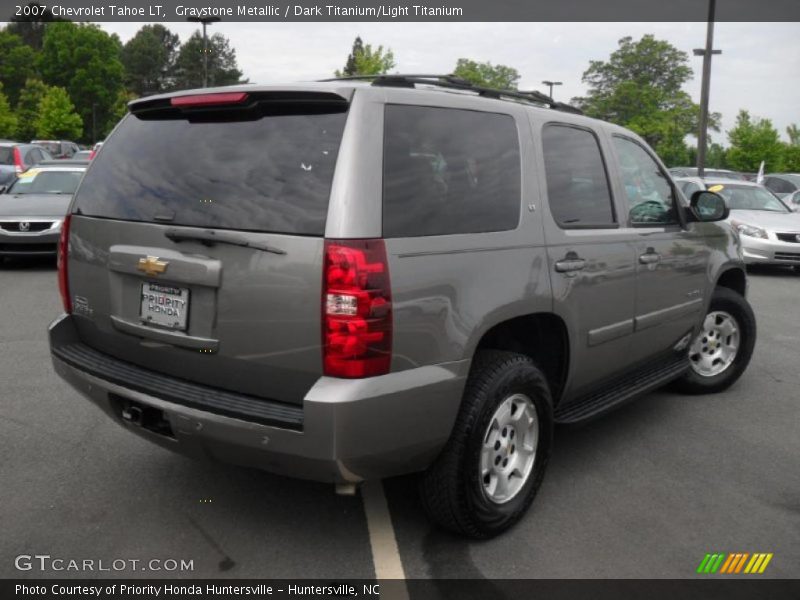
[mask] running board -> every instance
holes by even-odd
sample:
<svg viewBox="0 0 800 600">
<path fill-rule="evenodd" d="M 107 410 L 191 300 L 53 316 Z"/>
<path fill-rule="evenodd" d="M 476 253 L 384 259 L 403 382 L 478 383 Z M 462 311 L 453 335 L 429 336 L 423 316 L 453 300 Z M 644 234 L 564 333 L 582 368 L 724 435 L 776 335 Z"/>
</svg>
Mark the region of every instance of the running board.
<svg viewBox="0 0 800 600">
<path fill-rule="evenodd" d="M 555 422 L 561 424 L 576 424 L 599 416 L 640 396 L 656 389 L 677 378 L 690 367 L 686 352 L 673 353 L 621 377 L 614 379 L 596 391 L 576 399 L 563 407 L 559 406 L 555 412 Z"/>
</svg>

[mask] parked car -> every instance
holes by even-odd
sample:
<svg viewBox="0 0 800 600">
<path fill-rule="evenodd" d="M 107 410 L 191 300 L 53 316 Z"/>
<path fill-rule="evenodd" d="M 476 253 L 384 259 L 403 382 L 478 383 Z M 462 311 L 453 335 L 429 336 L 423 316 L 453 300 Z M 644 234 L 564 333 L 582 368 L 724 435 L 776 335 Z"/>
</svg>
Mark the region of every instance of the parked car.
<svg viewBox="0 0 800 600">
<path fill-rule="evenodd" d="M 793 266 L 796 270 L 800 270 L 800 213 L 794 213 L 773 193 L 764 186 L 751 182 L 734 182 L 729 180 L 709 178 L 701 179 L 694 178 L 677 181 L 685 195 L 689 195 L 701 189 L 713 191 L 724 198 L 730 210 L 729 222 L 740 233 L 744 261 L 748 264 L 767 264 Z"/>
<path fill-rule="evenodd" d="M 81 149 L 74 142 L 61 140 L 34 140 L 30 143 L 45 149 L 54 159 L 64 159 L 71 158 Z"/>
<path fill-rule="evenodd" d="M 749 179 L 746 174 L 724 169 L 704 169 L 704 177 L 710 177 L 732 179 L 745 181 Z M 668 169 L 673 177 L 696 177 L 698 172 L 697 167 L 676 167 Z"/>
<path fill-rule="evenodd" d="M 80 150 L 74 154 L 73 158 L 79 160 L 89 160 L 93 157 L 92 150 Z"/>
<path fill-rule="evenodd" d="M 781 174 L 771 174 L 765 175 L 763 184 L 780 198 L 787 196 L 800 188 L 800 174 L 786 173 Z"/>
<path fill-rule="evenodd" d="M 798 190 L 787 195 L 783 197 L 783 201 L 792 211 L 796 212 L 800 212 L 800 188 Z"/>
<path fill-rule="evenodd" d="M 43 164 L 30 169 L 21 174 L 0 196 L 0 257 L 47 255 L 55 256 L 61 228 L 73 194 L 86 168 L 86 165 L 53 166 Z"/>
<path fill-rule="evenodd" d="M 588 118 L 546 96 L 477 88 L 455 79 L 392 75 L 365 82 L 347 80 L 279 86 L 240 86 L 153 96 L 135 102 L 88 169 L 61 232 L 59 279 L 65 313 L 49 327 L 54 369 L 118 424 L 164 447 L 198 457 L 211 457 L 294 476 L 334 483 L 344 493 L 363 480 L 420 471 L 423 503 L 430 517 L 445 528 L 478 538 L 496 535 L 521 519 L 542 482 L 552 445 L 554 423 L 584 422 L 671 381 L 690 393 L 718 392 L 736 382 L 750 360 L 756 334 L 739 247 L 721 196 L 702 190 L 684 208 L 665 167 L 642 139 L 627 129 Z"/>
<path fill-rule="evenodd" d="M 48 152 L 34 145 L 11 142 L 0 143 L 0 185 L 8 186 L 15 178 L 15 177 L 29 168 L 45 160 L 53 160 Z"/>
<path fill-rule="evenodd" d="M 100 142 L 95 143 L 91 150 L 89 157 L 89 159 L 93 159 L 102 147 L 104 143 L 104 141 L 100 141 Z"/>
</svg>

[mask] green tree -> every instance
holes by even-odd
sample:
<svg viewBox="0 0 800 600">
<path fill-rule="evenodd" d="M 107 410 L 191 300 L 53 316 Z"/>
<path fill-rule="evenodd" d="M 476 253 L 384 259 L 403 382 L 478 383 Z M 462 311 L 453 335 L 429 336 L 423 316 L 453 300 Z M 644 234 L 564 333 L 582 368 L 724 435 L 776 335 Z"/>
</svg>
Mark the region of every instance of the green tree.
<svg viewBox="0 0 800 600">
<path fill-rule="evenodd" d="M 57 22 L 65 22 L 66 19 L 53 16 L 51 8 L 43 6 L 36 2 L 30 2 L 26 5 L 36 9 L 37 16 L 15 16 L 11 18 L 6 30 L 9 33 L 19 36 L 25 44 L 37 51 L 41 50 L 46 27 L 48 23 Z"/>
<path fill-rule="evenodd" d="M 208 38 L 208 86 L 221 86 L 230 85 L 242 82 L 242 73 L 238 68 L 235 50 L 231 46 L 229 41 L 223 34 L 216 33 Z M 185 89 L 202 87 L 203 83 L 204 64 L 203 57 L 203 36 L 199 31 L 195 31 L 189 39 L 181 46 L 175 64 L 175 75 L 174 88 L 179 89 Z"/>
<path fill-rule="evenodd" d="M 637 132 L 659 152 L 659 146 L 665 151 L 679 147 L 686 135 L 697 132 L 700 108 L 681 87 L 694 76 L 688 62 L 688 55 L 668 43 L 649 34 L 635 42 L 630 36 L 620 39 L 618 49 L 612 53 L 607 61 L 591 61 L 581 80 L 589 87 L 588 96 L 575 98 L 571 101 L 588 115 L 628 127 Z M 718 132 L 720 115 L 714 112 L 709 119 L 709 128 Z"/>
<path fill-rule="evenodd" d="M 727 155 L 727 162 L 730 168 L 740 171 L 749 172 L 758 171 L 761 160 L 765 161 L 765 170 L 780 170 L 783 151 L 778 132 L 773 126 L 770 120 L 750 116 L 749 112 L 741 109 L 737 116 L 735 126 L 727 132 L 730 145 Z"/>
<path fill-rule="evenodd" d="M 465 58 L 459 58 L 452 74 L 475 85 L 496 89 L 501 89 L 516 90 L 520 76 L 517 70 L 511 67 L 503 65 L 493 65 L 489 62 L 479 62 Z"/>
<path fill-rule="evenodd" d="M 717 143 L 713 143 L 709 141 L 709 145 L 706 156 L 706 167 L 710 168 L 721 169 L 727 168 L 727 151 L 724 147 Z"/>
<path fill-rule="evenodd" d="M 39 107 L 41 102 L 48 90 L 47 86 L 39 79 L 29 78 L 20 93 L 18 102 L 16 108 L 16 115 L 18 120 L 17 127 L 16 138 L 20 140 L 28 141 L 37 137 L 35 123 L 39 114 Z"/>
<path fill-rule="evenodd" d="M 790 124 L 786 129 L 787 136 L 789 136 L 790 144 L 796 146 L 800 146 L 800 128 L 795 124 Z"/>
<path fill-rule="evenodd" d="M 64 88 L 54 86 L 48 88 L 39 105 L 39 114 L 34 124 L 36 129 L 36 136 L 41 139 L 75 139 L 80 137 L 83 129 L 83 123 L 80 116 L 75 112 L 75 108 L 67 92 Z"/>
<path fill-rule="evenodd" d="M 364 51 L 363 41 L 359 35 L 355 39 L 351 52 L 348 56 L 344 69 L 335 73 L 336 77 L 354 76 L 359 74 L 356 65 L 356 57 Z"/>
<path fill-rule="evenodd" d="M 36 54 L 35 50 L 23 42 L 22 38 L 6 30 L 0 30 L 0 81 L 3 85 L 9 101 L 13 106 L 17 103 L 19 94 L 27 79 L 35 74 Z"/>
<path fill-rule="evenodd" d="M 144 25 L 123 47 L 121 58 L 126 71 L 125 82 L 128 89 L 138 96 L 159 93 L 169 90 L 172 86 L 172 77 L 179 44 L 179 37 L 161 24 Z"/>
<path fill-rule="evenodd" d="M 784 172 L 800 173 L 800 144 L 782 144 L 782 152 L 780 170 Z"/>
<path fill-rule="evenodd" d="M 363 76 L 383 74 L 396 67 L 393 51 L 380 45 L 376 48 L 369 44 L 364 45 L 360 37 L 357 37 L 354 43 L 352 52 L 349 56 L 347 62 L 343 71 L 335 71 L 335 77 L 354 76 Z"/>
<path fill-rule="evenodd" d="M 0 138 L 13 138 L 17 128 L 17 119 L 12 111 L 7 98 L 3 91 L 3 87 L 0 83 Z"/>
<path fill-rule="evenodd" d="M 120 59 L 121 43 L 116 35 L 111 36 L 94 24 L 50 23 L 45 32 L 39 63 L 39 69 L 46 84 L 65 88 L 73 102 L 84 124 L 82 140 L 102 139 L 113 124 L 112 112 L 120 90 L 123 86 L 124 69 Z"/>
</svg>

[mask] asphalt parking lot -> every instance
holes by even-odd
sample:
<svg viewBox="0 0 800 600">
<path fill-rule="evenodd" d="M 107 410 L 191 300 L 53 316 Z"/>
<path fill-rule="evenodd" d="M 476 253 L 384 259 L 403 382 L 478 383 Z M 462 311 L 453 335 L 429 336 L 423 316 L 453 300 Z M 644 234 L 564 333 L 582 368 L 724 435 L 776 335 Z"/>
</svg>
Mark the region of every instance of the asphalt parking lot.
<svg viewBox="0 0 800 600">
<path fill-rule="evenodd" d="M 771 552 L 775 555 L 763 577 L 800 578 L 800 277 L 787 270 L 762 269 L 751 273 L 750 298 L 758 318 L 759 337 L 752 364 L 740 383 L 724 394 L 693 398 L 660 391 L 579 429 L 557 429 L 555 450 L 544 485 L 530 513 L 514 530 L 495 540 L 475 544 L 431 529 L 419 510 L 413 476 L 389 480 L 382 484 L 405 577 L 522 578 L 690 578 L 707 552 Z M 0 272 L 0 577 L 79 576 L 74 573 L 16 571 L 13 558 L 21 554 L 43 554 L 70 559 L 192 559 L 194 571 L 168 575 L 198 577 L 370 578 L 375 576 L 370 527 L 361 498 L 335 496 L 331 487 L 218 464 L 196 462 L 167 452 L 122 430 L 64 384 L 51 369 L 45 327 L 61 311 L 52 261 L 7 262 Z M 150 576 L 155 574 L 126 571 L 118 575 Z"/>
</svg>

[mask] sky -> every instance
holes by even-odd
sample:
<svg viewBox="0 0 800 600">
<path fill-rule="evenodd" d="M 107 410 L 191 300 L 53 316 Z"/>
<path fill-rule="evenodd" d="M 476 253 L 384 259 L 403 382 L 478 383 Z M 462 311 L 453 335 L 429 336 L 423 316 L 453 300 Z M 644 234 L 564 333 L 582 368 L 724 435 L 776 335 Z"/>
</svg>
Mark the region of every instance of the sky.
<svg viewBox="0 0 800 600">
<path fill-rule="evenodd" d="M 227 36 L 236 50 L 240 67 L 252 83 L 269 83 L 316 79 L 333 76 L 334 70 L 342 68 L 356 35 L 374 46 L 381 45 L 392 49 L 397 63 L 396 71 L 410 73 L 450 73 L 459 57 L 516 67 L 521 76 L 518 88 L 546 90 L 541 80 L 563 81 L 554 91 L 556 99 L 566 101 L 587 91 L 580 78 L 591 60 L 606 60 L 617 47 L 618 39 L 628 35 L 636 39 L 647 33 L 666 40 L 689 54 L 695 78 L 686 84 L 686 91 L 699 103 L 702 58 L 693 56 L 691 50 L 705 46 L 706 23 L 296 23 L 290 22 L 268 23 L 221 22 L 210 27 L 209 32 L 220 32 Z M 728 145 L 725 131 L 731 128 L 740 109 L 747 109 L 753 115 L 770 119 L 786 140 L 785 128 L 792 123 L 800 124 L 800 23 L 722 23 L 715 25 L 715 48 L 722 49 L 722 54 L 713 58 L 710 110 L 722 113 L 722 132 L 711 134 L 712 140 Z M 133 36 L 143 23 L 101 23 L 102 28 L 118 34 L 123 43 Z M 184 41 L 197 27 L 189 23 L 168 23 L 168 27 Z"/>
</svg>

